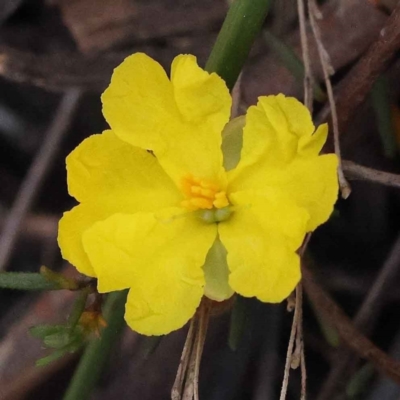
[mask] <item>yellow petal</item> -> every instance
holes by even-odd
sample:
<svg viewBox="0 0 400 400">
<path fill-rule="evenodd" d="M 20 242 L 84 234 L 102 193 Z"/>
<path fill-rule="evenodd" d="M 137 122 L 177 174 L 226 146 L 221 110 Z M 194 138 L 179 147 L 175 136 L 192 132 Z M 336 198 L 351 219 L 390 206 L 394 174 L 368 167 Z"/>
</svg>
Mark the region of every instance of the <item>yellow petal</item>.
<svg viewBox="0 0 400 400">
<path fill-rule="evenodd" d="M 140 333 L 148 335 L 161 335 L 182 327 L 193 315 L 200 302 L 204 289 L 204 275 L 202 269 L 207 253 L 216 237 L 216 226 L 204 224 L 191 214 L 182 215 L 181 210 L 174 209 L 156 213 L 117 214 L 102 222 L 97 223 L 83 235 L 84 246 L 98 278 L 98 290 L 104 292 L 130 288 L 130 292 L 126 308 L 126 320 L 130 327 Z"/>
<path fill-rule="evenodd" d="M 97 204 L 101 202 L 113 203 L 112 207 L 117 212 L 151 211 L 179 204 L 181 196 L 173 182 L 163 170 L 155 157 L 145 150 L 132 146 L 122 141 L 111 131 L 106 131 L 99 135 L 93 135 L 86 139 L 70 153 L 67 159 L 68 187 L 69 193 L 81 202 L 93 201 Z"/>
<path fill-rule="evenodd" d="M 300 138 L 299 145 L 299 153 L 303 156 L 317 156 L 322 149 L 327 139 L 328 133 L 328 124 L 325 123 L 319 126 L 315 131 L 312 136 L 305 136 Z"/>
<path fill-rule="evenodd" d="M 312 135 L 315 129 L 311 119 L 311 115 L 305 106 L 295 99 L 280 94 L 276 96 L 259 97 L 258 106 L 253 106 L 248 109 L 246 117 L 246 124 L 243 131 L 243 145 L 240 162 L 237 169 L 241 169 L 256 162 L 261 159 L 267 158 L 268 166 L 277 168 L 289 162 L 296 156 L 303 154 L 303 147 L 308 146 L 315 141 L 317 142 L 314 147 L 314 151 L 325 137 L 324 132 L 319 131 L 317 135 Z"/>
<path fill-rule="evenodd" d="M 96 222 L 106 218 L 110 215 L 108 209 L 102 208 L 92 204 L 82 204 L 75 207 L 70 211 L 64 213 L 59 223 L 58 236 L 58 243 L 61 250 L 62 257 L 67 260 L 78 269 L 78 271 L 88 276 L 95 277 L 96 275 L 83 247 L 82 240 L 82 234 Z"/>
<path fill-rule="evenodd" d="M 178 55 L 173 61 L 171 68 L 171 80 L 174 90 L 175 101 L 181 114 L 186 121 L 196 123 L 206 123 L 216 127 L 215 131 L 220 135 L 224 126 L 229 119 L 231 103 L 231 97 L 224 81 L 215 73 L 210 74 L 202 69 L 197 64 L 196 57 L 191 55 Z"/>
<path fill-rule="evenodd" d="M 154 156 L 142 149 L 136 148 L 120 140 L 109 130 L 100 135 L 93 135 L 82 142 L 67 158 L 68 184 L 70 194 L 83 203 L 64 215 L 59 224 L 59 235 L 58 239 L 63 257 L 73 264 L 80 272 L 90 276 L 96 276 L 83 248 L 82 241 L 82 234 L 97 221 L 101 221 L 118 212 L 133 213 L 139 211 L 153 211 L 178 204 L 181 200 L 181 196 L 173 182 L 162 169 Z"/>
<path fill-rule="evenodd" d="M 338 186 L 337 171 L 338 161 L 336 155 L 332 154 L 311 157 L 309 158 L 299 158 L 281 169 L 273 169 L 268 167 L 268 162 L 260 162 L 243 170 L 243 173 L 230 183 L 231 190 L 250 190 L 254 188 L 261 190 L 269 188 L 276 188 L 285 193 L 289 197 L 300 207 L 304 208 L 310 216 L 307 226 L 307 231 L 312 231 L 317 227 L 328 220 L 333 211 L 338 195 Z"/>
<path fill-rule="evenodd" d="M 172 67 L 172 84 L 159 64 L 144 54 L 138 53 L 129 57 L 115 69 L 110 85 L 102 97 L 104 116 L 118 137 L 133 145 L 152 150 L 167 173 L 178 183 L 187 174 L 213 180 L 218 178 L 222 170 L 221 135 L 222 130 L 229 117 L 231 101 L 228 90 L 222 79 L 215 74 L 209 74 L 198 67 L 195 57 L 187 55 L 178 56 L 174 61 Z"/>
<path fill-rule="evenodd" d="M 255 297 L 265 302 L 279 302 L 286 298 L 295 287 L 300 278 L 300 265 L 299 258 L 295 251 L 300 246 L 305 234 L 305 229 L 308 217 L 307 213 L 278 192 L 262 193 L 262 195 L 250 192 L 243 192 L 232 194 L 231 200 L 235 207 L 235 211 L 230 219 L 225 222 L 221 222 L 218 229 L 220 238 L 228 253 L 227 260 L 230 271 L 229 284 L 238 293 L 247 297 Z"/>
<path fill-rule="evenodd" d="M 298 205 L 305 208 L 310 213 L 310 219 L 307 225 L 307 231 L 312 231 L 317 227 L 328 220 L 333 211 L 338 195 L 338 183 L 337 174 L 338 160 L 335 154 L 329 154 L 305 160 L 299 160 L 290 165 L 280 178 L 278 175 L 276 178 L 280 183 L 283 190 L 291 194 Z"/>
<path fill-rule="evenodd" d="M 296 100 L 279 95 L 261 98 L 257 106 L 249 109 L 246 118 L 246 124 L 243 131 L 243 145 L 240 162 L 236 168 L 228 173 L 229 185 L 229 192 L 248 190 L 262 190 L 270 188 L 277 188 L 309 213 L 310 217 L 307 227 L 309 232 L 328 219 L 333 210 L 333 206 L 337 198 L 338 189 L 337 174 L 337 159 L 335 155 L 317 156 L 327 138 L 327 125 L 322 125 L 313 133 L 314 128 L 308 110 Z"/>
</svg>

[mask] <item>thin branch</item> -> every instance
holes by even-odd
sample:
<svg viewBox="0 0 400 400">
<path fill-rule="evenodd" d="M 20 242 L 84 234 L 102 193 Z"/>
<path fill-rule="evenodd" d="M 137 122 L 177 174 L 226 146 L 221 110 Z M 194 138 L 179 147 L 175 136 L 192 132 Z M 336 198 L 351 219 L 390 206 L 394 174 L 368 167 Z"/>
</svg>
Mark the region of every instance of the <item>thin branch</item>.
<svg viewBox="0 0 400 400">
<path fill-rule="evenodd" d="M 366 329 L 372 320 L 373 321 L 379 313 L 388 289 L 394 281 L 400 270 L 400 235 L 399 235 L 378 275 L 375 280 L 368 294 L 365 298 L 354 319 L 354 322 L 357 327 L 361 329 Z"/>
<path fill-rule="evenodd" d="M 18 233 L 21 222 L 29 210 L 40 188 L 57 152 L 62 139 L 67 132 L 81 96 L 81 91 L 77 89 L 72 89 L 63 96 L 55 117 L 46 134 L 45 139 L 32 164 L 20 188 L 15 201 L 5 223 L 0 240 L 0 271 L 4 270 L 12 252 Z"/>
<path fill-rule="evenodd" d="M 54 238 L 56 236 L 59 219 L 59 216 L 54 215 L 50 214 L 28 214 L 24 220 L 21 226 L 21 236 L 29 237 L 31 239 L 42 240 Z M 0 218 L 0 229 L 3 229 L 5 222 L 5 218 Z"/>
<path fill-rule="evenodd" d="M 356 110 L 365 100 L 378 76 L 385 70 L 389 62 L 393 56 L 400 47 L 400 2 L 399 2 L 383 28 L 380 31 L 380 35 L 365 54 L 340 83 L 337 92 L 337 100 L 336 105 L 338 117 L 338 124 L 339 132 L 344 132 L 352 116 Z M 320 115 L 320 120 L 328 120 L 330 112 L 327 106 L 322 111 Z"/>
<path fill-rule="evenodd" d="M 210 300 L 204 297 L 197 312 L 198 323 L 195 335 L 194 344 L 191 353 L 188 367 L 186 375 L 186 379 L 185 386 L 182 397 L 182 400 L 199 400 L 198 386 L 199 378 L 199 371 L 203 349 L 207 331 L 210 312 Z"/>
<path fill-rule="evenodd" d="M 379 314 L 390 286 L 399 272 L 400 260 L 400 234 L 391 250 L 389 255 L 374 282 L 358 311 L 354 319 L 354 324 L 357 328 L 362 330 L 367 335 L 372 329 L 372 323 Z M 326 380 L 320 392 L 319 399 L 328 399 L 332 397 L 332 392 L 337 388 L 338 384 L 342 379 L 344 375 L 354 360 L 353 355 L 341 351 Z"/>
<path fill-rule="evenodd" d="M 362 166 L 351 161 L 343 160 L 343 169 L 346 175 L 350 179 L 361 180 L 365 180 L 384 185 L 393 187 L 400 188 L 400 175 L 386 172 Z"/>
<path fill-rule="evenodd" d="M 332 325 L 349 348 L 356 352 L 359 356 L 369 361 L 374 364 L 376 368 L 399 384 L 400 382 L 400 362 L 396 361 L 391 358 L 384 352 L 378 348 L 357 329 L 349 318 L 334 301 L 315 281 L 311 273 L 303 262 L 302 270 L 303 278 L 303 282 L 307 295 L 314 306 Z"/>
<path fill-rule="evenodd" d="M 304 344 L 302 343 L 301 351 L 301 355 L 300 359 L 301 363 L 300 368 L 301 366 L 301 395 L 300 400 L 306 400 L 307 388 L 307 371 L 305 361 L 305 353 Z"/>
<path fill-rule="evenodd" d="M 198 338 L 195 356 L 194 383 L 194 400 L 199 400 L 199 378 L 200 366 L 204 345 L 208 328 L 209 319 L 210 313 L 210 302 L 205 298 L 201 311 L 199 322 L 199 329 Z"/>
<path fill-rule="evenodd" d="M 298 297 L 296 294 L 296 304 L 293 319 L 290 335 L 286 356 L 285 366 L 284 371 L 284 375 L 279 400 L 285 400 L 286 398 L 289 381 L 289 378 L 292 360 L 293 351 L 296 334 L 298 323 L 299 313 L 300 307 L 298 307 Z"/>
<path fill-rule="evenodd" d="M 340 144 L 339 139 L 339 132 L 338 117 L 330 76 L 333 71 L 333 69 L 330 63 L 329 56 L 322 42 L 321 33 L 315 18 L 320 17 L 320 13 L 316 5 L 315 0 L 308 0 L 309 16 L 311 27 L 317 45 L 319 57 L 323 72 L 325 84 L 327 89 L 328 96 L 332 119 L 334 145 L 334 149 L 339 161 L 338 168 L 338 177 L 342 196 L 345 200 L 350 195 L 351 191 L 350 186 L 345 177 L 342 169 Z"/>
<path fill-rule="evenodd" d="M 180 400 L 182 392 L 183 385 L 185 378 L 192 349 L 194 340 L 195 327 L 197 318 L 195 314 L 191 321 L 185 342 L 182 353 L 179 366 L 173 387 L 171 393 L 171 400 Z"/>
<path fill-rule="evenodd" d="M 306 23 L 304 1 L 302 0 L 297 0 L 298 15 L 299 19 L 300 33 L 302 53 L 303 62 L 304 66 L 304 103 L 309 110 L 312 114 L 313 96 L 313 79 L 310 60 L 308 41 L 306 29 Z"/>
</svg>

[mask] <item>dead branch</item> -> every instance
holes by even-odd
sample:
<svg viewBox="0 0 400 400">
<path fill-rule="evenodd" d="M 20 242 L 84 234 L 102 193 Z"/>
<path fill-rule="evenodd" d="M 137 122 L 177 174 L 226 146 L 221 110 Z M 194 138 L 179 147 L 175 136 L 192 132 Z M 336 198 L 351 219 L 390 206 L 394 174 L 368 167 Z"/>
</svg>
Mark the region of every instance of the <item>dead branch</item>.
<svg viewBox="0 0 400 400">
<path fill-rule="evenodd" d="M 361 357 L 373 363 L 381 372 L 394 380 L 395 382 L 400 383 L 400 362 L 396 361 L 391 358 L 384 352 L 377 347 L 356 328 L 350 319 L 327 293 L 317 284 L 308 268 L 303 263 L 302 267 L 303 283 L 307 294 L 314 307 L 319 310 L 337 331 L 339 335 L 346 345 L 354 351 Z"/>
<path fill-rule="evenodd" d="M 319 11 L 315 2 L 315 0 L 308 0 L 309 18 L 314 38 L 317 46 L 320 62 L 323 72 L 324 79 L 327 90 L 330 110 L 332 118 L 333 136 L 335 154 L 338 156 L 338 177 L 342 198 L 347 199 L 351 192 L 351 188 L 344 175 L 342 167 L 341 151 L 339 139 L 339 133 L 338 118 L 335 100 L 334 98 L 332 85 L 330 77 L 333 73 L 333 68 L 328 54 L 323 44 L 320 30 L 316 20 L 320 15 Z"/>
<path fill-rule="evenodd" d="M 386 68 L 393 55 L 400 48 L 400 2 L 398 4 L 382 29 L 379 36 L 366 53 L 352 69 L 339 85 L 337 91 L 336 100 L 338 119 L 338 126 L 341 133 L 345 130 L 347 125 L 355 111 L 363 102 L 370 91 L 376 79 Z M 327 106 L 320 114 L 320 119 L 327 120 L 331 117 Z M 330 152 L 331 143 L 329 143 L 326 150 Z"/>
<path fill-rule="evenodd" d="M 351 161 L 343 160 L 343 169 L 347 178 L 355 180 L 363 180 L 372 182 L 384 185 L 393 187 L 400 188 L 400 175 L 386 172 L 362 166 Z"/>
</svg>

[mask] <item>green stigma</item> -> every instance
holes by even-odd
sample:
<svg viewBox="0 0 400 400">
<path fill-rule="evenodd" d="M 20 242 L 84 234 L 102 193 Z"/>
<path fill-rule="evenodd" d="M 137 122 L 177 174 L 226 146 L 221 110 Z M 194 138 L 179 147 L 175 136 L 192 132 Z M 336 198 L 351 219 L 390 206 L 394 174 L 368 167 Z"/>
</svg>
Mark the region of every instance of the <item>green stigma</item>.
<svg viewBox="0 0 400 400">
<path fill-rule="evenodd" d="M 230 217 L 232 213 L 231 207 L 229 206 L 225 206 L 227 207 L 220 208 L 206 209 L 198 210 L 197 212 L 200 219 L 205 222 L 210 224 L 213 223 L 217 223 L 228 220 Z"/>
</svg>

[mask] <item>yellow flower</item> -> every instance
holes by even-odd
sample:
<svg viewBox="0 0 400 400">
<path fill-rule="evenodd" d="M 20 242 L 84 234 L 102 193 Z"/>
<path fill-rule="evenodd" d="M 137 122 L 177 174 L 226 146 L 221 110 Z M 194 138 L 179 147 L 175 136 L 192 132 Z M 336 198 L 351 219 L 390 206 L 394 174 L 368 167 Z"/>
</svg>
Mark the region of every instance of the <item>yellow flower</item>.
<svg viewBox="0 0 400 400">
<path fill-rule="evenodd" d="M 159 64 L 144 54 L 133 54 L 115 69 L 110 85 L 102 97 L 104 116 L 112 129 L 83 141 L 67 158 L 68 192 L 81 203 L 63 215 L 59 228 L 59 243 L 64 257 L 77 267 L 80 272 L 98 278 L 98 289 L 102 293 L 130 288 L 126 308 L 125 320 L 132 329 L 147 335 L 164 334 L 181 327 L 193 316 L 204 294 L 218 302 L 229 298 L 234 292 L 266 302 L 280 302 L 288 296 L 300 279 L 300 262 L 296 253 L 306 234 L 328 219 L 337 197 L 338 185 L 336 176 L 337 160 L 335 155 L 318 155 L 327 137 L 327 125 L 322 125 L 316 131 L 307 109 L 296 100 L 282 95 L 261 97 L 257 105 L 250 107 L 246 115 L 240 161 L 230 170 L 221 150 L 222 132 L 230 117 L 231 98 L 224 81 L 214 73 L 210 74 L 199 68 L 193 55 L 179 55 L 172 63 L 170 80 Z"/>
</svg>

